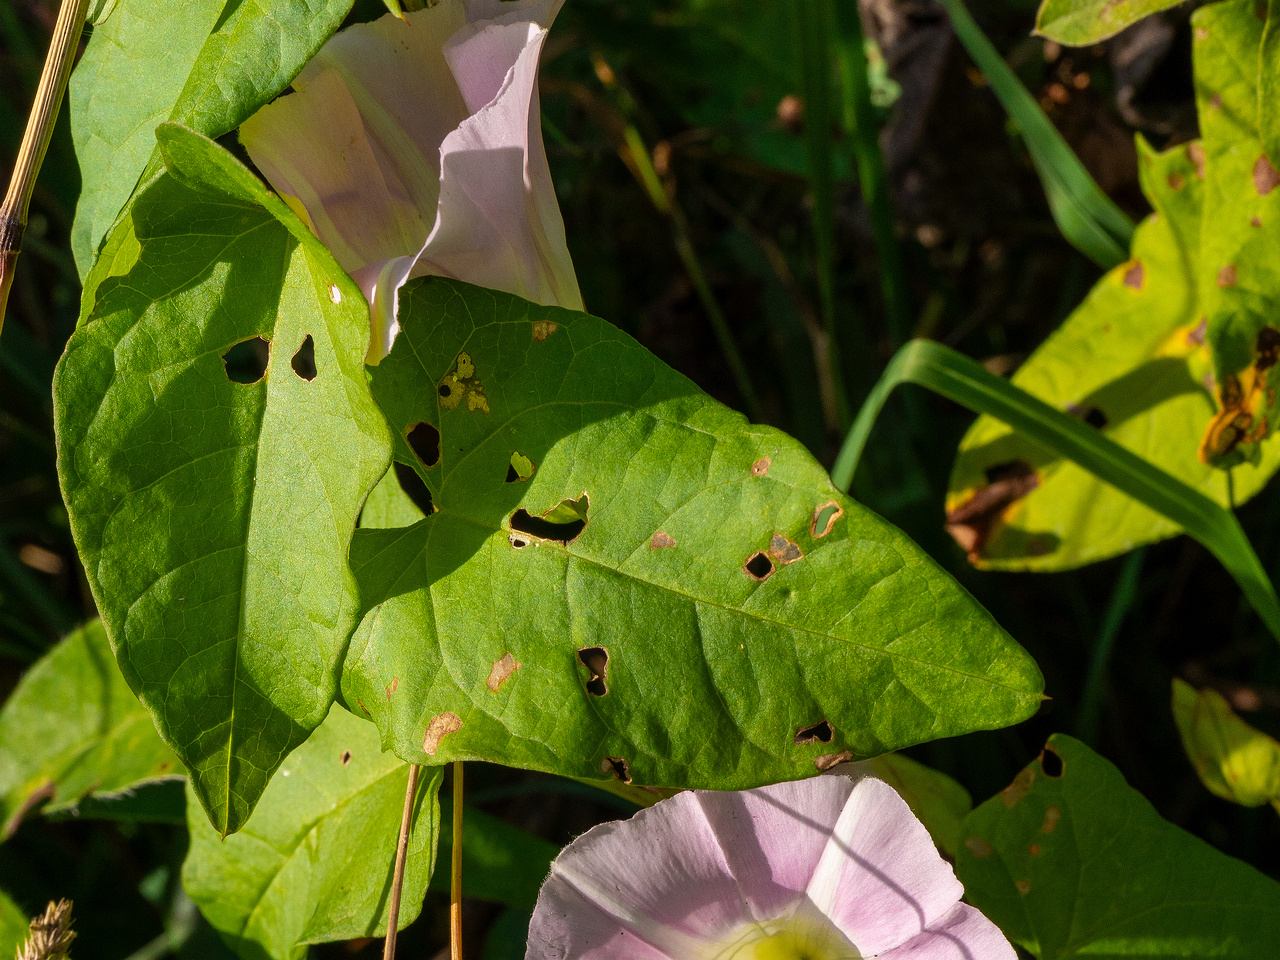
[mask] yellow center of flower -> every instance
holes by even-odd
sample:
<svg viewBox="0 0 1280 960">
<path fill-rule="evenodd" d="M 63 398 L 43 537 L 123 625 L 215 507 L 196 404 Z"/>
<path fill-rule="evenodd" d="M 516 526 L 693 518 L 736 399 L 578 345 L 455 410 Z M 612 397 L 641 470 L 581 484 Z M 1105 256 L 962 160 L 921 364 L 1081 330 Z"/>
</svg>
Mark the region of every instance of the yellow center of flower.
<svg viewBox="0 0 1280 960">
<path fill-rule="evenodd" d="M 861 955 L 854 946 L 827 918 L 800 914 L 771 922 L 760 924 L 750 924 L 740 929 L 718 950 L 714 952 L 714 960 L 861 960 Z"/>
</svg>

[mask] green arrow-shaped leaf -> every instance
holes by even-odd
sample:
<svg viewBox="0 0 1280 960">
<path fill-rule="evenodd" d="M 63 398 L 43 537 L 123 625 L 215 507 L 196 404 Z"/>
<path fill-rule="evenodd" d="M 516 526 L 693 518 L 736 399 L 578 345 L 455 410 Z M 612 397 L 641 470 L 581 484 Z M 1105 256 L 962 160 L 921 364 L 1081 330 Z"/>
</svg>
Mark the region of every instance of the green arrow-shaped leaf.
<svg viewBox="0 0 1280 960">
<path fill-rule="evenodd" d="M 73 247 L 82 276 L 86 274 L 96 250 L 135 188 L 149 162 L 157 170 L 155 128 L 165 121 L 180 122 L 212 137 L 225 134 L 282 91 L 344 19 L 352 0 L 274 0 L 270 4 L 203 0 L 130 0 L 101 8 L 102 24 L 96 28 L 71 81 L 69 91 L 72 132 L 82 176 L 82 191 L 73 232 Z"/>
<path fill-rule="evenodd" d="M 1074 958 L 1217 958 L 1247 960 L 1271 956 L 1280 933 L 1280 884 L 1167 822 L 1126 781 L 1113 765 L 1070 736 L 1054 735 L 1039 760 L 1026 767 L 1009 787 L 977 808 L 965 820 L 957 868 L 969 901 L 1000 926 L 1009 938 L 1042 960 Z"/>
<path fill-rule="evenodd" d="M 168 170 L 144 189 L 113 237 L 113 255 L 56 373 L 55 398 L 60 474 L 78 548 L 122 670 L 194 777 L 195 791 L 221 833 L 243 824 L 275 767 L 324 717 L 333 698 L 338 662 L 357 611 L 345 553 L 364 494 L 386 467 L 386 429 L 368 391 L 362 360 L 368 335 L 367 307 L 359 291 L 294 215 L 226 152 L 200 136 L 171 125 L 161 129 Z"/>
<path fill-rule="evenodd" d="M 335 706 L 326 721 L 280 767 L 243 831 L 224 840 L 193 802 L 187 809 L 192 842 L 182 871 L 184 888 L 235 951 L 244 958 L 288 960 L 305 956 L 305 944 L 383 935 L 386 931 L 388 896 L 410 767 L 381 748 L 377 732 L 372 725 Z M 438 794 L 442 772 L 427 770 L 419 781 L 409 845 L 399 926 L 403 928 L 418 915 L 433 868 L 440 824 Z"/>
<path fill-rule="evenodd" d="M 409 528 L 359 530 L 351 556 L 367 612 L 352 640 L 341 684 L 346 703 L 374 719 L 400 756 L 421 763 L 473 757 L 580 777 L 614 776 L 650 785 L 740 787 L 805 775 L 844 756 L 870 757 L 910 743 L 1018 721 L 1037 709 L 1042 681 L 1034 664 L 973 600 L 901 533 L 842 495 L 798 442 L 771 428 L 750 426 L 603 320 L 440 279 L 426 279 L 403 289 L 400 310 L 402 331 L 391 354 L 373 373 L 373 391 L 399 438 L 396 457 L 415 468 L 421 506 L 436 511 Z M 510 463 L 515 451 L 532 462 L 533 476 L 522 482 Z"/>
</svg>

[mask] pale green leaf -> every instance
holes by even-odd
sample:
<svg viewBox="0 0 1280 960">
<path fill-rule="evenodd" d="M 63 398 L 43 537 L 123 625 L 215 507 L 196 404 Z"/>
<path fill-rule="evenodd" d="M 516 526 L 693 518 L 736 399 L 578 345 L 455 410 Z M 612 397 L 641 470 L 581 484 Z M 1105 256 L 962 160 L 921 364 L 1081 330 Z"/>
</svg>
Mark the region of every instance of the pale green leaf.
<svg viewBox="0 0 1280 960">
<path fill-rule="evenodd" d="M 14 957 L 24 945 L 29 928 L 29 919 L 7 894 L 0 890 L 0 957 Z"/>
<path fill-rule="evenodd" d="M 1225 698 L 1212 689 L 1198 691 L 1176 677 L 1173 681 L 1173 714 L 1185 749 L 1201 780 L 1210 791 L 1227 800 L 1251 807 L 1280 802 L 1280 743 L 1246 723 L 1236 715 Z"/>
<path fill-rule="evenodd" d="M 1039 760 L 1026 767 L 1009 787 L 977 808 L 963 823 L 964 839 L 956 867 L 969 901 L 997 924 L 1009 938 L 1041 960 L 1099 958 L 1260 960 L 1271 956 L 1280 937 L 1280 884 L 1163 820 L 1113 765 L 1070 736 L 1054 735 Z"/>
<path fill-rule="evenodd" d="M 120 674 L 101 623 L 95 620 L 67 637 L 31 667 L 0 710 L 0 822 L 5 836 L 11 834 L 25 814 L 47 799 L 46 811 L 71 810 L 91 796 L 116 799 L 139 785 L 159 779 L 181 777 L 182 769 L 172 751 L 162 742 L 147 711 L 140 704 Z"/>
<path fill-rule="evenodd" d="M 1066 321 L 1016 372 L 1012 383 L 1056 408 L 1071 413 L 1152 464 L 1224 506 L 1245 501 L 1262 488 L 1280 463 L 1280 451 L 1271 450 L 1259 466 L 1243 465 L 1228 475 L 1199 461 L 1196 450 L 1217 409 L 1211 395 L 1212 362 L 1205 338 L 1202 303 L 1195 279 L 1204 183 L 1198 174 L 1196 142 L 1156 154 L 1139 139 L 1139 168 L 1144 189 L 1156 210 L 1138 229 L 1129 261 L 1108 273 Z M 1177 520 L 1135 500 L 1078 465 L 1056 456 L 1029 437 L 990 417 L 982 417 L 963 438 L 953 469 L 946 503 L 950 528 L 977 566 L 994 569 L 1059 570 L 1101 560 L 1182 532 Z"/>
<path fill-rule="evenodd" d="M 341 682 L 345 703 L 373 718 L 400 756 L 421 763 L 472 757 L 595 780 L 610 775 L 658 786 L 742 787 L 806 775 L 845 756 L 868 757 L 911 743 L 1018 721 L 1037 709 L 1042 681 L 1034 664 L 979 606 L 901 533 L 842 495 L 797 441 L 718 405 L 605 321 L 441 279 L 423 279 L 403 288 L 400 307 L 401 333 L 391 354 L 372 374 L 373 391 L 398 438 L 429 428 L 439 432 L 438 459 L 420 460 L 398 439 L 396 458 L 416 467 L 438 511 L 406 529 L 359 529 L 351 555 L 367 612 L 350 645 Z M 572 500 L 587 520 L 555 526 L 541 517 Z M 535 466 L 530 481 L 507 481 L 516 450 Z"/>
<path fill-rule="evenodd" d="M 96 28 L 71 79 L 68 93 L 72 132 L 82 177 L 82 191 L 73 232 L 73 248 L 82 277 L 87 273 L 98 247 L 148 167 L 157 169 L 155 130 L 163 121 L 177 121 L 213 138 L 228 132 L 283 90 L 343 20 L 353 0 L 274 0 L 270 3 L 217 0 L 124 0 L 113 13 L 109 0 L 97 17 L 109 17 Z"/>
<path fill-rule="evenodd" d="M 231 947 L 245 960 L 290 960 L 306 955 L 306 944 L 385 935 L 388 897 L 410 767 L 381 748 L 377 731 L 372 725 L 335 706 L 323 724 L 277 770 L 251 817 L 240 832 L 223 840 L 194 802 L 189 803 L 190 848 L 182 872 L 184 888 Z M 431 768 L 420 777 L 409 844 L 399 927 L 407 926 L 418 915 L 433 867 L 440 817 L 437 798 L 442 772 Z"/>
<path fill-rule="evenodd" d="M 73 335 L 55 377 L 55 405 L 60 475 L 78 548 L 122 670 L 192 774 L 197 795 L 222 833 L 242 825 L 278 763 L 325 717 L 334 694 L 338 663 L 358 610 L 345 556 L 360 504 L 388 463 L 385 425 L 369 394 L 362 360 L 368 336 L 367 306 L 358 289 L 294 215 L 221 147 L 170 124 L 162 136 L 170 171 L 148 185 L 117 230 L 119 253 L 94 291 L 88 321 Z M 266 376 L 254 383 L 234 382 L 244 371 L 223 361 L 230 348 L 256 338 L 271 342 Z M 314 380 L 292 366 L 308 342 L 314 353 Z"/>
<path fill-rule="evenodd" d="M 1036 32 L 1056 42 L 1070 46 L 1088 46 L 1110 37 L 1127 27 L 1150 15 L 1177 5 L 1182 0 L 1043 0 L 1037 15 Z"/>
</svg>

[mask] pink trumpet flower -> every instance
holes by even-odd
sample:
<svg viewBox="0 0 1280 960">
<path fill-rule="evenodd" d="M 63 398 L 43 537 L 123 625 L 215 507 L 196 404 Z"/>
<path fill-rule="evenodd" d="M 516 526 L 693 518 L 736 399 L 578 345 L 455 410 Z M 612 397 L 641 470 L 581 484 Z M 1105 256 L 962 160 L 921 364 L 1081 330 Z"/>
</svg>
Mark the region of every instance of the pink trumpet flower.
<svg viewBox="0 0 1280 960">
<path fill-rule="evenodd" d="M 1015 952 L 998 928 L 976 909 L 960 901 L 963 888 L 905 802 L 884 781 L 834 774 L 740 792 L 690 791 L 660 802 L 629 820 L 598 825 L 566 847 L 556 859 L 539 897 L 530 928 L 526 960 L 849 960 L 876 957 L 886 960 L 1015 960 Z"/>
<path fill-rule="evenodd" d="M 372 335 L 366 362 L 377 363 L 387 354 L 398 330 L 398 289 L 411 277 L 437 274 L 509 292 L 543 304 L 583 309 L 542 140 L 537 78 L 541 45 L 563 0 L 444 0 L 433 7 L 407 15 L 407 23 L 390 14 L 372 23 L 353 26 L 332 37 L 293 82 L 294 91 L 263 108 L 240 127 L 240 139 L 259 170 L 324 243 L 362 289 L 370 303 Z"/>
</svg>

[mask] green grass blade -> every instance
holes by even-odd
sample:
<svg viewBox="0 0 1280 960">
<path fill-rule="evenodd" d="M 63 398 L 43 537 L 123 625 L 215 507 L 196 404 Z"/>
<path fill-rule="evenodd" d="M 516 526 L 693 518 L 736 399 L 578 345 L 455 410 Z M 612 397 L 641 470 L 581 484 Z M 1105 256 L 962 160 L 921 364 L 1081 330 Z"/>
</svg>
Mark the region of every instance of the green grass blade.
<svg viewBox="0 0 1280 960">
<path fill-rule="evenodd" d="M 956 34 L 988 81 L 993 91 L 1021 132 L 1038 171 L 1055 221 L 1067 240 L 1106 270 L 1126 260 L 1134 224 L 1102 191 L 1030 94 L 974 21 L 961 0 L 940 0 L 951 18 Z"/>
<path fill-rule="evenodd" d="M 1214 554 L 1240 586 L 1245 595 L 1273 635 L 1280 639 L 1280 600 L 1235 516 L 1201 493 L 1158 468 L 1077 419 L 1046 404 L 954 350 L 932 341 L 913 340 L 896 353 L 859 413 L 832 470 L 832 480 L 841 490 L 848 490 L 874 422 L 887 397 L 897 385 L 908 382 L 923 386 L 976 412 L 993 416 L 1056 455 L 1067 458 L 1145 505 L 1171 519 Z"/>
</svg>

